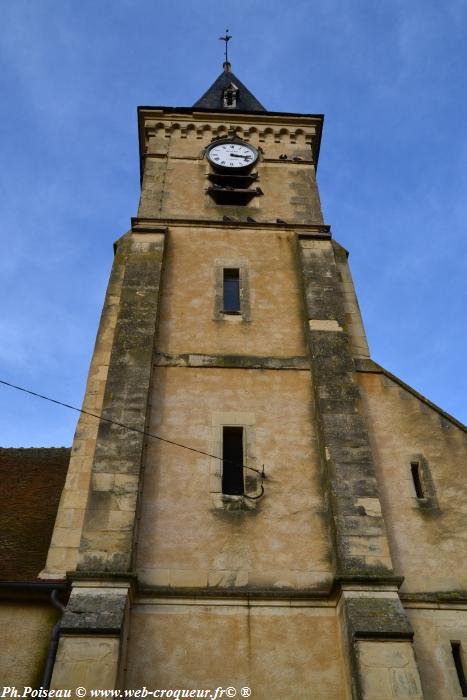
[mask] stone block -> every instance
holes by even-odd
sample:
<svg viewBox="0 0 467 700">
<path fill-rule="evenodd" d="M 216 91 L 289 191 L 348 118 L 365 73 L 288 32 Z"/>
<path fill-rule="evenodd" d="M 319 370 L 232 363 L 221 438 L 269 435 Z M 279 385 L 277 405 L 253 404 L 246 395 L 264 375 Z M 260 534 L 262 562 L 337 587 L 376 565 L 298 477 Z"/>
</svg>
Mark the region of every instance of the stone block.
<svg viewBox="0 0 467 700">
<path fill-rule="evenodd" d="M 117 588 L 113 589 L 105 588 L 74 588 L 62 619 L 61 626 L 62 632 L 70 634 L 75 633 L 82 634 L 83 631 L 96 632 L 110 634 L 119 634 L 122 627 L 127 603 L 127 588 Z"/>
<path fill-rule="evenodd" d="M 327 320 L 318 320 L 312 319 L 308 321 L 310 331 L 333 331 L 342 332 L 342 328 L 335 319 Z"/>
<path fill-rule="evenodd" d="M 350 638 L 375 638 L 384 639 L 399 638 L 412 639 L 413 631 L 398 596 L 394 595 L 390 597 L 346 597 L 344 606 Z"/>
<path fill-rule="evenodd" d="M 387 668 L 405 668 L 409 667 L 413 664 L 414 656 L 411 643 L 405 642 L 392 642 L 390 643 L 373 643 L 361 645 L 361 659 L 362 665 L 366 667 Z"/>
<path fill-rule="evenodd" d="M 382 518 L 370 518 L 364 514 L 362 515 L 338 516 L 336 520 L 339 532 L 344 536 L 355 536 L 361 538 L 373 538 L 384 535 L 384 524 Z"/>
<path fill-rule="evenodd" d="M 115 500 L 116 500 L 117 506 L 119 510 L 124 511 L 135 512 L 137 499 L 137 492 L 126 495 L 122 496 L 117 496 Z"/>
<path fill-rule="evenodd" d="M 78 456 L 76 453 L 72 452 L 68 469 L 68 473 L 87 472 L 91 472 L 91 462 L 89 458 L 82 456 Z"/>
<path fill-rule="evenodd" d="M 358 670 L 363 690 L 363 699 L 378 700 L 385 698 L 414 698 L 418 700 L 423 700 L 423 695 L 419 675 L 414 656 L 412 645 L 409 641 L 390 641 L 381 642 L 359 641 L 356 646 Z"/>
<path fill-rule="evenodd" d="M 105 690 L 114 688 L 117 681 L 119 652 L 119 639 L 96 637 L 71 637 L 61 636 L 51 684 L 51 690 L 74 690 L 78 687 L 82 687 Z"/>
<path fill-rule="evenodd" d="M 363 508 L 366 515 L 370 517 L 381 517 L 382 513 L 381 508 L 381 504 L 379 498 L 367 498 L 358 498 L 355 502 L 357 506 Z"/>
<path fill-rule="evenodd" d="M 114 474 L 114 490 L 117 495 L 127 495 L 138 491 L 139 480 L 136 475 L 128 474 Z"/>
<path fill-rule="evenodd" d="M 107 492 L 112 490 L 115 480 L 115 474 L 111 473 L 94 473 L 92 476 L 92 487 L 94 491 L 103 491 Z"/>
<path fill-rule="evenodd" d="M 367 555 L 363 557 L 364 565 L 364 569 L 368 572 L 375 574 L 382 574 L 386 571 L 386 575 L 393 573 L 392 561 L 389 552 L 387 556 L 382 555 L 378 556 Z"/>
<path fill-rule="evenodd" d="M 83 509 L 63 508 L 63 507 L 58 510 L 55 526 L 63 528 L 81 528 L 84 516 L 85 510 Z"/>
<path fill-rule="evenodd" d="M 118 531 L 133 531 L 134 523 L 134 510 L 127 510 L 125 511 L 110 511 L 108 519 L 108 529 Z"/>
<path fill-rule="evenodd" d="M 383 532 L 378 536 L 342 536 L 342 543 L 344 547 L 348 548 L 347 550 L 351 557 L 361 557 L 369 555 L 370 556 L 388 558 L 389 554 L 387 539 L 383 530 Z"/>
<path fill-rule="evenodd" d="M 368 668 L 361 671 L 363 695 L 364 700 L 385 700 L 388 698 L 393 698 L 391 679 L 388 670 L 385 668 Z"/>
<path fill-rule="evenodd" d="M 55 527 L 52 538 L 51 545 L 58 547 L 79 547 L 81 538 L 81 528 L 75 528 Z"/>
<path fill-rule="evenodd" d="M 390 670 L 391 683 L 394 697 L 397 698 L 409 698 L 423 700 L 423 695 L 418 670 L 413 663 L 414 668 L 410 669 L 402 669 L 398 668 Z"/>
<path fill-rule="evenodd" d="M 109 514 L 109 508 L 102 505 L 96 505 L 94 501 L 93 506 L 89 505 L 86 510 L 85 518 L 86 518 L 87 527 L 94 530 L 103 529 L 108 530 Z"/>
<path fill-rule="evenodd" d="M 66 572 L 73 569 L 76 562 L 76 558 L 78 550 L 70 550 L 69 548 L 61 546 L 56 546 L 51 544 L 48 554 L 46 569 L 40 575 L 41 578 L 50 578 L 48 577 L 56 578 L 56 574 L 51 572 L 62 571 Z"/>
</svg>

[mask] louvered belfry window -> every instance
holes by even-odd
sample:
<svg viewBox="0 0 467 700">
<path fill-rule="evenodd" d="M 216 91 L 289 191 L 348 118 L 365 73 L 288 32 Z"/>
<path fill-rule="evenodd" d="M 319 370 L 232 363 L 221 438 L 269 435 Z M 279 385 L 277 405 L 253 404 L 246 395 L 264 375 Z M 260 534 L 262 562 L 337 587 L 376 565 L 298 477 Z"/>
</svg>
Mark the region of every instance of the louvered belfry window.
<svg viewBox="0 0 467 700">
<path fill-rule="evenodd" d="M 230 83 L 225 89 L 223 93 L 223 97 L 224 107 L 232 109 L 236 107 L 238 98 L 239 90 L 237 86 L 233 83 Z"/>
</svg>

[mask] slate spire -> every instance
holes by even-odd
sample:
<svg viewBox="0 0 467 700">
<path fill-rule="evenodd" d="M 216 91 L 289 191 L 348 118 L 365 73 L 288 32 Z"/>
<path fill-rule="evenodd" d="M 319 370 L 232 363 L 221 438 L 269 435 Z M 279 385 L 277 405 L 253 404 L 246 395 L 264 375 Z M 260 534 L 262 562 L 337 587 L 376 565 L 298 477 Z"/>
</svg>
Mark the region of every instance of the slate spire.
<svg viewBox="0 0 467 700">
<path fill-rule="evenodd" d="M 215 110 L 241 112 L 264 112 L 266 110 L 256 98 L 240 80 L 235 76 L 231 70 L 231 64 L 226 60 L 223 65 L 223 71 L 210 87 L 198 100 L 193 106 L 195 108 L 202 108 Z"/>
</svg>

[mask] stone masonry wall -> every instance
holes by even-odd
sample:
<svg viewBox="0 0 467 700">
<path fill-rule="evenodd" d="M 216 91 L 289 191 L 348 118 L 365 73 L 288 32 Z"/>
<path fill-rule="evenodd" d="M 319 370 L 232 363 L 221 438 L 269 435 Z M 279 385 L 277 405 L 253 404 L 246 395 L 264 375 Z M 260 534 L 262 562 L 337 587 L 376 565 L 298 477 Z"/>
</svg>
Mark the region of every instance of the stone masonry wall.
<svg viewBox="0 0 467 700">
<path fill-rule="evenodd" d="M 164 234 L 160 233 L 134 234 L 125 241 L 125 266 L 119 309 L 102 410 L 102 418 L 113 420 L 114 424 L 101 420 L 96 441 L 91 484 L 80 548 L 79 569 L 86 571 L 100 571 L 129 572 L 133 564 L 132 553 L 138 492 L 140 487 L 140 476 L 144 439 L 141 433 L 146 427 L 148 398 L 158 311 L 159 288 L 164 246 Z M 140 433 L 123 429 L 118 423 L 136 428 Z"/>
<path fill-rule="evenodd" d="M 327 240 L 315 240 L 299 235 L 299 254 L 308 322 L 308 336 L 320 439 L 322 465 L 330 512 L 330 521 L 334 542 L 337 574 L 360 576 L 391 576 L 392 568 L 376 479 L 375 469 L 365 421 L 358 409 L 359 390 L 355 378 L 355 370 L 346 329 L 346 322 L 338 271 L 331 242 Z"/>
</svg>

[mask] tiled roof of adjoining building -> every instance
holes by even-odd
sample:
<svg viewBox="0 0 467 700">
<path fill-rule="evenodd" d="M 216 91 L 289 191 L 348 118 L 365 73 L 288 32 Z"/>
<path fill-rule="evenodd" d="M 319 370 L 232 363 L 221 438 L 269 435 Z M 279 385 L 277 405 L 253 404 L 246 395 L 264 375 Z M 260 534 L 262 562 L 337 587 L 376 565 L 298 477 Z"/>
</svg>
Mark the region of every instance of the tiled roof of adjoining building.
<svg viewBox="0 0 467 700">
<path fill-rule="evenodd" d="M 45 565 L 47 553 L 55 521 L 60 496 L 64 485 L 70 456 L 70 448 L 0 448 L 0 580 L 21 581 L 34 580 Z"/>
</svg>

